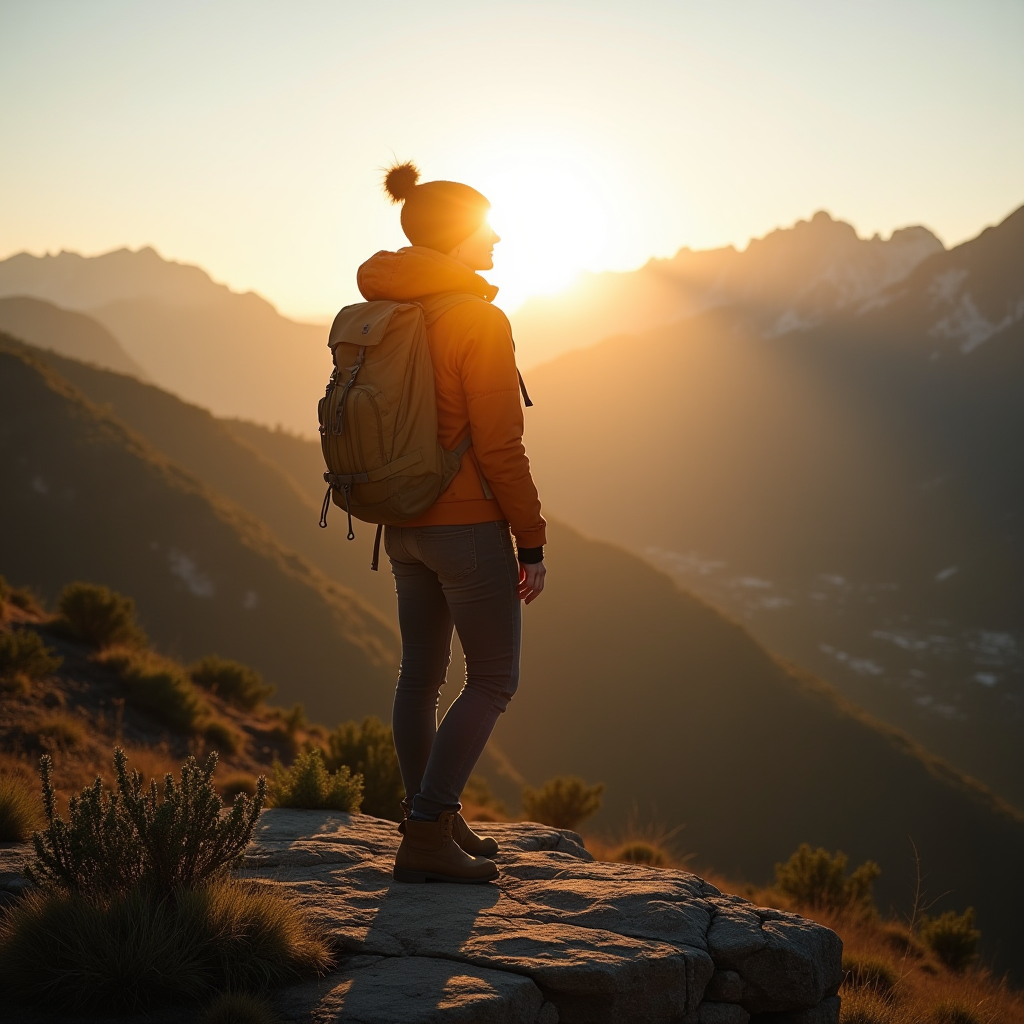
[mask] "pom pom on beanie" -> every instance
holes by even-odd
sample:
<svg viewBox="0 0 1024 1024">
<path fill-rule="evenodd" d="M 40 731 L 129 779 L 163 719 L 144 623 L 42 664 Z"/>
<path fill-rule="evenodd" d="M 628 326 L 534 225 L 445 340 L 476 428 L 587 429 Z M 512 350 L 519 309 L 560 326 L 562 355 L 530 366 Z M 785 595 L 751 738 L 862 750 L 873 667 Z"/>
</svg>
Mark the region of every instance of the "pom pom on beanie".
<svg viewBox="0 0 1024 1024">
<path fill-rule="evenodd" d="M 383 184 L 386 193 L 390 198 L 392 203 L 398 203 L 407 200 L 418 183 L 420 176 L 420 170 L 410 161 L 392 166 L 386 173 Z"/>
<path fill-rule="evenodd" d="M 446 254 L 478 230 L 486 219 L 490 209 L 490 203 L 481 193 L 467 185 L 448 181 L 435 181 L 419 183 L 420 172 L 412 162 L 407 161 L 389 168 L 384 179 L 384 190 L 393 203 L 402 203 L 401 224 L 404 232 L 413 246 L 425 246 Z"/>
</svg>

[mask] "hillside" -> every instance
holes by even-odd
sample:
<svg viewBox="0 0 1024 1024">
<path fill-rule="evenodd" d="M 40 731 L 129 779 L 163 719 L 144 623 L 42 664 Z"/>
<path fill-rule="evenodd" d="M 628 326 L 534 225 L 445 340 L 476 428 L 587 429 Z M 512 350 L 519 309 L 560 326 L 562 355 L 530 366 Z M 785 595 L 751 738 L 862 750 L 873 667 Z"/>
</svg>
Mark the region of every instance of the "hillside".
<svg viewBox="0 0 1024 1024">
<path fill-rule="evenodd" d="M 14 296 L 0 299 L 0 331 L 13 335 L 33 346 L 52 351 L 107 369 L 145 379 L 145 372 L 124 350 L 113 335 L 99 323 L 86 315 L 66 310 L 40 299 Z"/>
<path fill-rule="evenodd" d="M 503 757 L 534 785 L 555 774 L 577 774 L 609 785 L 595 828 L 617 832 L 632 814 L 670 829 L 685 823 L 678 843 L 694 854 L 694 864 L 738 877 L 766 881 L 773 865 L 803 841 L 846 850 L 854 863 L 874 857 L 885 873 L 876 885 L 882 907 L 908 908 L 913 889 L 913 840 L 921 854 L 930 896 L 950 893 L 943 905 L 985 907 L 990 949 L 1010 950 L 1014 914 L 1004 896 L 1017 885 L 1015 859 L 1024 855 L 1024 820 L 989 792 L 842 699 L 828 685 L 771 657 L 746 631 L 625 549 L 591 540 L 556 520 L 549 526 L 549 580 L 542 599 L 525 610 L 523 680 L 510 709 L 496 727 L 494 760 L 481 766 L 503 797 L 514 804 L 517 789 L 498 773 Z M 463 667 L 457 663 L 449 674 L 447 701 L 454 696 Z M 296 455 L 294 446 L 266 446 L 264 451 Z M 306 465 L 317 451 L 316 442 L 307 442 Z"/>
<path fill-rule="evenodd" d="M 325 328 L 294 322 L 280 315 L 271 304 L 254 293 L 238 294 L 212 281 L 201 268 L 163 260 L 153 249 L 145 248 L 134 252 L 124 249 L 89 258 L 65 251 L 55 256 L 35 257 L 23 252 L 0 262 L 0 296 L 33 296 L 88 315 L 105 327 L 153 382 L 187 400 L 198 403 L 221 415 L 238 416 L 312 435 L 316 429 L 316 405 L 308 397 L 322 391 L 331 367 Z"/>
<path fill-rule="evenodd" d="M 926 227 L 911 227 L 895 231 L 889 239 L 861 239 L 852 226 L 820 210 L 810 221 L 798 221 L 793 227 L 777 229 L 738 252 L 734 247 L 694 252 L 686 247 L 670 259 L 653 259 L 635 272 L 584 274 L 575 285 L 555 295 L 530 298 L 512 317 L 520 366 L 525 367 L 549 360 L 566 351 L 584 348 L 617 334 L 642 332 L 717 307 L 742 305 L 770 335 L 812 324 L 842 308 L 858 307 L 907 274 L 921 262 L 944 247 Z"/>
<path fill-rule="evenodd" d="M 595 825 L 612 831 L 623 827 L 633 808 L 670 826 L 686 823 L 681 840 L 703 866 L 760 881 L 803 840 L 846 850 L 855 861 L 874 857 L 885 873 L 878 888 L 883 905 L 907 906 L 912 837 L 922 856 L 931 896 L 948 891 L 948 906 L 976 905 L 990 950 L 1016 951 L 1013 916 L 1005 904 L 1024 848 L 1024 825 L 986 792 L 839 700 L 829 688 L 781 666 L 742 629 L 625 550 L 589 540 L 557 522 L 551 526 L 550 582 L 542 601 L 526 610 L 523 684 L 496 734 L 496 750 L 534 784 L 554 774 L 575 773 L 608 783 L 607 805 Z M 138 598 L 145 622 L 162 646 L 189 630 L 188 658 L 210 650 L 251 661 L 278 684 L 278 701 L 304 700 L 312 714 L 330 723 L 371 711 L 386 715 L 391 675 L 354 694 L 346 673 L 278 673 L 266 667 L 276 648 L 293 658 L 324 650 L 323 620 L 290 579 L 248 584 L 249 566 L 223 565 L 229 558 L 203 541 L 207 527 L 190 527 L 190 548 L 169 533 L 186 527 L 178 488 L 144 483 L 156 473 L 230 518 L 235 529 L 258 530 L 251 519 L 185 475 L 109 417 L 103 418 L 50 373 L 9 352 L 3 365 L 6 394 L 24 396 L 22 406 L 5 402 L 10 430 L 17 428 L 30 458 L 8 476 L 27 480 L 21 505 L 34 504 L 35 516 L 22 515 L 14 529 L 3 523 L 2 536 L 23 538 L 19 550 L 5 544 L 8 577 L 39 582 L 51 592 L 71 575 L 103 580 Z M 91 428 L 80 436 L 88 453 L 100 426 L 120 443 L 105 445 L 106 460 L 76 458 L 68 477 L 79 509 L 103 509 L 102 515 L 76 515 L 73 553 L 43 530 L 46 499 L 28 486 L 36 476 L 49 488 L 52 442 L 58 409 L 71 405 Z M 162 437 L 213 451 L 225 444 L 218 422 L 136 383 L 94 370 L 77 369 L 79 379 L 104 382 L 124 410 L 133 403 L 169 410 Z M 231 615 L 206 615 L 205 631 L 196 629 L 194 609 L 212 609 L 211 597 L 188 593 L 187 580 L 196 588 L 246 587 L 267 598 L 276 613 L 238 642 Z M 293 443 L 259 446 L 260 428 L 249 428 L 248 439 L 270 459 L 301 451 Z M 155 488 L 160 503 L 111 517 L 110 513 Z M 345 580 L 354 587 L 378 586 L 379 578 L 364 570 Z M 211 481 L 231 467 L 230 450 L 228 455 L 207 465 Z M 90 462 L 103 468 L 107 487 L 91 490 Z M 282 467 L 293 479 L 306 478 L 310 460 Z M 67 575 L 67 561 L 83 563 L 82 548 L 89 548 L 90 562 Z M 164 561 L 171 545 L 190 560 Z M 142 541 L 134 525 L 150 517 Z M 347 655 L 327 653 L 329 661 L 344 665 Z M 125 567 L 126 550 L 142 564 Z M 267 546 L 275 545 L 268 530 L 259 535 Z M 349 593 L 324 581 L 330 593 Z"/>
<path fill-rule="evenodd" d="M 1024 603 L 1024 448 L 1024 407 L 1019 400 L 1024 374 L 1024 215 L 1024 209 L 969 243 L 933 256 L 864 309 L 836 315 L 816 327 L 766 339 L 761 325 L 745 306 L 711 311 L 642 335 L 618 338 L 562 357 L 531 372 L 530 453 L 548 509 L 590 533 L 631 547 L 749 625 L 758 639 L 832 681 L 842 692 L 1024 807 L 1024 641 L 1019 612 Z M 608 479 L 608 466 L 628 467 L 628 481 Z"/>
<path fill-rule="evenodd" d="M 327 722 L 386 711 L 397 662 L 397 636 L 392 625 L 352 591 L 326 577 L 286 547 L 261 522 L 177 467 L 116 419 L 90 403 L 44 364 L 10 348 L 0 348 L 0 468 L 7 483 L 0 511 L 0 567 L 9 580 L 37 587 L 48 600 L 67 582 L 80 579 L 104 583 L 136 598 L 144 625 L 161 649 L 189 660 L 210 651 L 252 664 L 274 683 L 287 701 L 303 701 L 310 715 Z"/>
<path fill-rule="evenodd" d="M 349 587 L 356 585 L 371 603 L 390 618 L 394 613 L 394 585 L 388 572 L 370 573 L 373 528 L 358 529 L 355 542 L 347 541 L 344 529 L 320 529 L 318 525 L 324 486 L 322 458 L 318 444 L 242 421 L 223 421 L 161 389 L 124 375 L 108 372 L 48 353 L 45 358 L 52 368 L 94 404 L 109 411 L 179 467 L 263 522 L 278 539 L 328 576 Z M 293 470 L 293 476 L 280 467 L 277 449 L 309 453 L 308 464 Z"/>
</svg>

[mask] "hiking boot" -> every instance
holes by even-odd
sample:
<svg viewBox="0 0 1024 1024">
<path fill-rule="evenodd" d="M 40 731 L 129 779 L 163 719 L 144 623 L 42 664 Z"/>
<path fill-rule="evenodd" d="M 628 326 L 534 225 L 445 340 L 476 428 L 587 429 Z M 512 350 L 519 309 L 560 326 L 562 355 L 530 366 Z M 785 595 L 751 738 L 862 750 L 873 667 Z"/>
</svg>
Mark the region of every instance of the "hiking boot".
<svg viewBox="0 0 1024 1024">
<path fill-rule="evenodd" d="M 480 836 L 473 830 L 460 813 L 456 813 L 453 831 L 453 837 L 456 843 L 468 854 L 490 858 L 496 855 L 499 849 L 497 841 L 491 837 Z"/>
<path fill-rule="evenodd" d="M 498 876 L 497 866 L 488 859 L 468 854 L 456 842 L 453 836 L 456 814 L 452 812 L 444 812 L 436 822 L 407 819 L 400 824 L 399 831 L 404 835 L 397 853 L 393 873 L 394 880 L 411 883 L 438 881 L 460 883 L 481 883 L 490 881 Z"/>
<path fill-rule="evenodd" d="M 453 837 L 458 845 L 466 852 L 474 856 L 491 857 L 495 856 L 499 849 L 497 842 L 494 838 L 480 836 L 472 829 L 460 813 L 456 813 L 456 819 L 453 830 Z M 412 806 L 411 801 L 402 798 L 401 803 L 404 818 L 408 818 L 411 812 Z"/>
</svg>

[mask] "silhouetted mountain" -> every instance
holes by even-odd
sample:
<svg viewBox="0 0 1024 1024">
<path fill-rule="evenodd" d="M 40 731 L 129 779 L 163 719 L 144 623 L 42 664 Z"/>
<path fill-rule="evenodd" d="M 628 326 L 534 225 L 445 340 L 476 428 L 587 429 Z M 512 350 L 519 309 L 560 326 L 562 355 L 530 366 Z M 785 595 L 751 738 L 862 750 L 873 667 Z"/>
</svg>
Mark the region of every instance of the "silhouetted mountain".
<svg viewBox="0 0 1024 1024">
<path fill-rule="evenodd" d="M 6 344 L 0 351 L 0 470 L 6 483 L 0 508 L 0 568 L 9 579 L 35 585 L 50 599 L 66 583 L 79 578 L 104 583 L 136 598 L 145 627 L 164 650 L 188 659 L 213 651 L 251 663 L 278 685 L 282 699 L 304 701 L 310 714 L 328 722 L 385 709 L 397 665 L 397 637 L 391 624 L 351 591 L 330 579 L 283 546 L 263 523 L 177 467 L 112 416 L 86 401 L 73 387 L 40 362 Z"/>
<path fill-rule="evenodd" d="M 113 335 L 100 324 L 86 315 L 66 310 L 40 299 L 17 297 L 0 298 L 0 329 L 36 347 L 57 352 L 104 368 L 144 379 L 145 372 L 124 350 Z"/>
<path fill-rule="evenodd" d="M 779 229 L 751 242 L 742 253 L 733 247 L 698 252 L 685 248 L 670 259 L 653 259 L 636 272 L 584 274 L 577 284 L 555 295 L 532 298 L 512 317 L 521 367 L 552 359 L 566 350 L 583 348 L 620 333 L 635 334 L 716 307 L 741 304 L 765 332 L 773 334 L 814 323 L 842 308 L 860 306 L 892 283 L 904 278 L 915 266 L 944 247 L 925 227 L 911 227 L 895 231 L 889 240 L 859 238 L 854 228 L 820 210 L 810 222 L 799 221 L 791 228 Z"/>
<path fill-rule="evenodd" d="M 1019 611 L 1024 605 L 1024 405 L 1024 213 L 1023 209 L 969 243 L 930 257 L 900 283 L 810 329 L 765 338 L 764 321 L 745 307 L 715 310 L 642 335 L 615 338 L 532 371 L 529 448 L 547 507 L 592 534 L 627 544 L 748 623 L 759 639 L 833 681 L 842 692 L 1024 807 L 1024 632 Z"/>
<path fill-rule="evenodd" d="M 133 251 L 122 249 L 89 259 L 67 251 L 55 256 L 36 257 L 23 253 L 0 262 L 0 295 L 33 295 L 67 308 L 86 312 L 108 329 L 153 381 L 187 400 L 197 402 L 219 414 L 245 417 L 311 434 L 316 430 L 315 394 L 322 390 L 331 369 L 326 328 L 294 322 L 280 315 L 269 302 L 253 293 L 239 294 L 213 282 L 201 268 L 163 260 L 152 248 Z"/>
</svg>

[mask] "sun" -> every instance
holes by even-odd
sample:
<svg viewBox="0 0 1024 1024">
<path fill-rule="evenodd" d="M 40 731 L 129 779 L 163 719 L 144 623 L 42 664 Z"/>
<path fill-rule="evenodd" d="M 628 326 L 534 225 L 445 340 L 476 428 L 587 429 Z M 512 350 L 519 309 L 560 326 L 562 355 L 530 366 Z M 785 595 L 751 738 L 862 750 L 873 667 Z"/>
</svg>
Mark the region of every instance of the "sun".
<svg viewBox="0 0 1024 1024">
<path fill-rule="evenodd" d="M 502 239 L 495 251 L 495 268 L 486 276 L 500 288 L 499 304 L 511 311 L 530 295 L 558 291 L 572 282 L 581 271 L 606 269 L 622 262 L 621 237 L 622 206 L 609 177 L 585 171 L 588 162 L 578 153 L 558 153 L 521 147 L 495 165 L 480 168 L 473 182 L 493 203 L 489 222 Z"/>
</svg>

